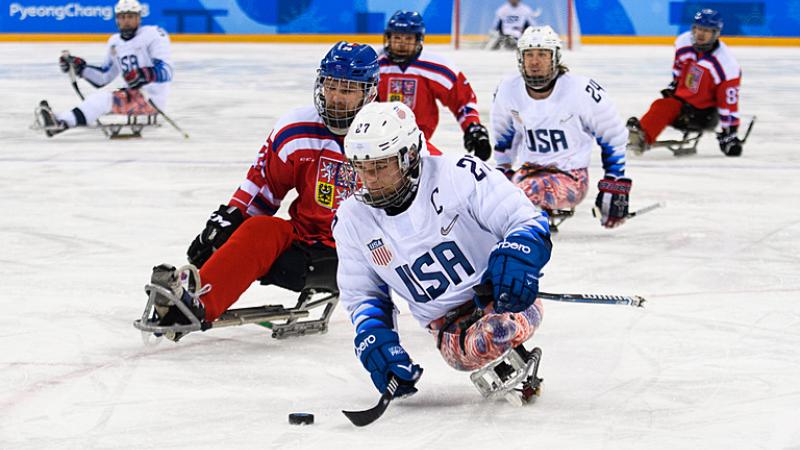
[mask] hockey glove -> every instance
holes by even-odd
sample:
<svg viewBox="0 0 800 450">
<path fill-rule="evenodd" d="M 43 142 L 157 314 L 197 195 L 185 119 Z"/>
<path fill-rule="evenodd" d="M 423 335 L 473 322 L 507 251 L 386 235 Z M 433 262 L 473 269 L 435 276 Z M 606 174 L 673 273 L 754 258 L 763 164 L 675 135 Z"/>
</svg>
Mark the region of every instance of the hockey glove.
<svg viewBox="0 0 800 450">
<path fill-rule="evenodd" d="M 206 223 L 206 227 L 193 241 L 187 251 L 188 261 L 199 269 L 210 258 L 211 254 L 224 244 L 241 224 L 244 220 L 244 216 L 240 210 L 234 206 L 220 205 L 219 209 L 212 214 Z"/>
<path fill-rule="evenodd" d="M 670 97 L 674 97 L 677 86 L 677 79 L 673 79 L 668 86 L 668 87 L 660 91 L 663 97 L 666 98 Z"/>
<path fill-rule="evenodd" d="M 722 152 L 727 156 L 734 157 L 739 157 L 742 153 L 742 144 L 737 134 L 738 128 L 736 125 L 728 128 L 723 128 L 722 132 L 717 134 L 717 138 Z"/>
<path fill-rule="evenodd" d="M 632 185 L 632 181 L 627 178 L 615 178 L 612 176 L 606 175 L 603 179 L 598 182 L 599 191 L 595 203 L 601 214 L 601 225 L 607 228 L 613 228 L 620 225 L 624 222 L 628 215 L 629 195 Z"/>
<path fill-rule="evenodd" d="M 134 69 L 124 73 L 124 79 L 130 89 L 137 89 L 156 80 L 156 73 L 154 67 L 143 67 L 145 68 Z"/>
<path fill-rule="evenodd" d="M 399 335 L 394 331 L 387 328 L 374 328 L 365 330 L 357 335 L 354 342 L 356 355 L 361 361 L 364 367 L 370 372 L 371 378 L 375 386 L 381 394 L 385 391 L 389 381 L 390 375 L 394 375 L 398 381 L 399 385 L 393 397 L 405 397 L 417 393 L 415 386 L 423 371 L 419 365 L 413 364 L 409 356 L 399 343 Z"/>
<path fill-rule="evenodd" d="M 464 147 L 469 153 L 473 153 L 479 158 L 484 161 L 488 160 L 491 155 L 491 147 L 487 130 L 484 126 L 479 123 L 473 123 L 465 130 L 464 137 Z"/>
<path fill-rule="evenodd" d="M 82 58 L 69 55 L 62 55 L 59 59 L 59 65 L 62 72 L 67 73 L 72 65 L 76 75 L 80 77 L 83 71 L 86 66 L 86 62 Z"/>
<path fill-rule="evenodd" d="M 533 304 L 538 294 L 538 282 L 542 268 L 550 258 L 552 245 L 548 235 L 543 235 L 538 231 L 530 228 L 526 228 L 511 234 L 497 244 L 490 254 L 488 265 L 482 277 L 482 283 L 490 282 L 492 286 L 492 294 L 495 304 L 494 310 L 499 313 L 512 312 L 521 312 Z M 476 296 L 475 301 L 480 309 L 487 307 L 485 300 Z"/>
</svg>

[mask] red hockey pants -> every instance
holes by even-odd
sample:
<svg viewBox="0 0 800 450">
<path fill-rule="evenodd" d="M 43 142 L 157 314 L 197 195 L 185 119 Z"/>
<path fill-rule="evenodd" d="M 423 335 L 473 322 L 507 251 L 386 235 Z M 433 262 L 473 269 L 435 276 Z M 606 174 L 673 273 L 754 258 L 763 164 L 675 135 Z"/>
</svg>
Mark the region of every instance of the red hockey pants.
<svg viewBox="0 0 800 450">
<path fill-rule="evenodd" d="M 211 290 L 201 298 L 206 310 L 206 321 L 213 321 L 229 308 L 249 287 L 252 283 L 267 274 L 275 260 L 290 247 L 297 236 L 291 222 L 271 216 L 256 216 L 248 219 L 234 232 L 226 243 L 213 254 L 199 272 L 202 285 L 211 284 Z"/>
<path fill-rule="evenodd" d="M 654 100 L 646 114 L 641 118 L 640 122 L 648 144 L 655 142 L 660 133 L 680 115 L 682 102 L 675 98 L 669 97 Z"/>
</svg>

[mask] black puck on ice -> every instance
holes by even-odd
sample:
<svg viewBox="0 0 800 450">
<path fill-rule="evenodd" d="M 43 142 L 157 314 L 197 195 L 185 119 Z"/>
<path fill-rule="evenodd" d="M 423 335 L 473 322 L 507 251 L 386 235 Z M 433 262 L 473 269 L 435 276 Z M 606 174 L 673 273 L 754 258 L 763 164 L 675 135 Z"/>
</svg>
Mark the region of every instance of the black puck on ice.
<svg viewBox="0 0 800 450">
<path fill-rule="evenodd" d="M 310 425 L 314 423 L 314 415 L 310 413 L 290 413 L 289 416 L 289 423 L 296 425 Z"/>
</svg>

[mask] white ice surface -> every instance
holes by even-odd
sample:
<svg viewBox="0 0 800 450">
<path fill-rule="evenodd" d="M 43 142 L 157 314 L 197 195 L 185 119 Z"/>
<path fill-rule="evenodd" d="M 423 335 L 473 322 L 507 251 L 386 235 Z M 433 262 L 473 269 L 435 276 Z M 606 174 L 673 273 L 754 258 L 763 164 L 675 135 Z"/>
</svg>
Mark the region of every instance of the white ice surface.
<svg viewBox="0 0 800 450">
<path fill-rule="evenodd" d="M 352 350 L 352 328 L 342 309 L 336 310 L 328 335 L 276 341 L 262 327 L 246 326 L 192 334 L 180 342 L 145 348 L 131 322 L 141 315 L 151 266 L 163 262 L 182 263 L 187 246 L 218 204 L 228 201 L 278 116 L 290 109 L 311 103 L 314 69 L 328 46 L 173 44 L 176 77 L 167 112 L 192 135 L 187 141 L 167 125 L 138 140 L 108 141 L 97 130 L 71 130 L 50 140 L 28 128 L 39 100 L 46 97 L 57 111 L 73 107 L 78 100 L 55 62 L 64 47 L 94 63 L 104 55 L 101 44 L 0 44 L 0 393 L 0 448 L 561 448 L 584 449 L 653 448 L 800 449 L 800 155 L 798 136 L 800 52 L 795 48 L 733 48 L 743 67 L 742 113 L 758 115 L 758 124 L 740 159 L 724 158 L 711 135 L 704 137 L 697 156 L 677 159 L 663 149 L 629 159 L 633 210 L 661 200 L 668 205 L 612 231 L 601 228 L 589 213 L 595 190 L 559 233 L 541 288 L 547 291 L 644 295 L 649 301 L 646 309 L 546 302 L 544 323 L 532 341 L 543 349 L 544 392 L 538 403 L 522 408 L 482 399 L 466 376 L 444 365 L 430 336 L 406 313 L 400 316 L 401 337 L 408 352 L 425 368 L 418 396 L 392 404 L 382 419 L 366 429 L 355 429 L 339 411 L 373 406 L 378 396 Z M 564 57 L 574 72 L 593 76 L 612 94 L 622 118 L 642 114 L 670 77 L 672 50 L 667 47 L 586 47 Z M 491 96 L 502 75 L 516 70 L 514 54 L 442 49 L 462 67 L 477 92 L 481 115 L 487 122 Z M 433 143 L 449 152 L 460 153 L 461 132 L 445 110 Z M 254 285 L 236 306 L 294 301 L 294 294 Z M 289 426 L 286 414 L 297 411 L 315 413 L 315 426 Z M 598 150 L 590 170 L 593 181 L 601 175 Z"/>
</svg>

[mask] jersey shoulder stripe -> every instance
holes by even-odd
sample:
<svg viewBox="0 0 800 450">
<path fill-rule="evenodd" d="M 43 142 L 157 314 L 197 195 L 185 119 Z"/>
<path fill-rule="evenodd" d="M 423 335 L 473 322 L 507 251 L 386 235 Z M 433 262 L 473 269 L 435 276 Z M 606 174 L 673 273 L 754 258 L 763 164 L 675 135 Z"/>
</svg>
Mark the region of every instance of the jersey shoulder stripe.
<svg viewBox="0 0 800 450">
<path fill-rule="evenodd" d="M 449 67 L 440 63 L 432 61 L 428 59 L 418 59 L 411 63 L 410 67 L 415 67 L 433 72 L 443 76 L 450 80 L 451 83 L 455 83 L 457 80 L 457 74 Z"/>
<path fill-rule="evenodd" d="M 280 152 L 285 145 L 293 140 L 302 138 L 321 139 L 336 139 L 335 135 L 327 128 L 317 112 L 315 107 L 311 106 L 307 106 L 293 110 L 279 118 L 274 127 L 269 139 L 271 151 Z"/>
</svg>

